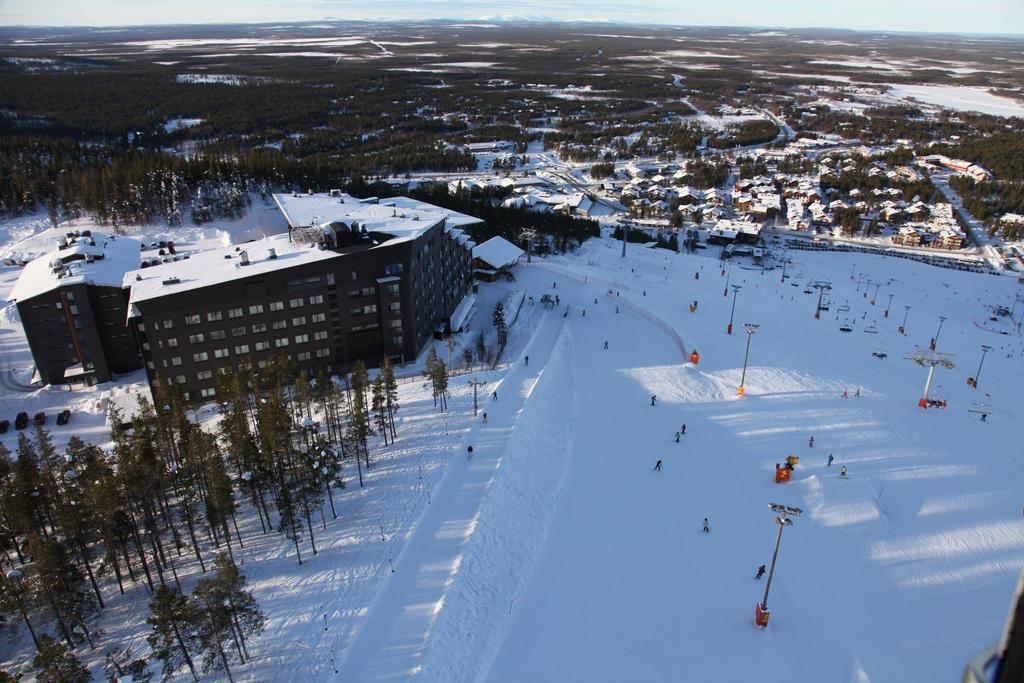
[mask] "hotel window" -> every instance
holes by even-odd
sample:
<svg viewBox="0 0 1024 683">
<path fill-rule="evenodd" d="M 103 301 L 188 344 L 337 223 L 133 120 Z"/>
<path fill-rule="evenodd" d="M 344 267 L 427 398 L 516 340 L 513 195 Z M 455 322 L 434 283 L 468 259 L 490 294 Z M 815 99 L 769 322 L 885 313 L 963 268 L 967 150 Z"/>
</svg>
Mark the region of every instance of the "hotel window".
<svg viewBox="0 0 1024 683">
<path fill-rule="evenodd" d="M 324 303 L 324 295 L 314 295 L 309 297 L 309 301 L 310 305 L 315 305 Z"/>
<path fill-rule="evenodd" d="M 298 308 L 304 306 L 304 300 L 301 296 L 290 300 L 289 303 L 290 308 Z"/>
<path fill-rule="evenodd" d="M 222 340 L 226 338 L 226 334 L 224 330 L 218 330 L 212 331 L 210 333 L 211 340 Z"/>
<path fill-rule="evenodd" d="M 391 275 L 397 275 L 403 272 L 403 263 L 395 263 L 393 264 L 389 264 L 385 266 L 385 273 L 390 276 Z"/>
<path fill-rule="evenodd" d="M 208 387 L 210 388 L 205 388 L 201 389 L 200 393 L 202 397 L 207 398 L 213 397 L 216 393 L 216 389 L 212 387 Z"/>
<path fill-rule="evenodd" d="M 235 347 L 234 351 L 236 355 L 243 355 L 249 353 L 249 347 L 246 343 L 245 345 L 240 345 Z"/>
<path fill-rule="evenodd" d="M 287 337 L 282 338 L 275 339 L 275 347 L 278 348 L 286 347 L 289 345 L 289 341 Z"/>
<path fill-rule="evenodd" d="M 306 324 L 306 316 L 300 316 L 292 319 L 292 326 L 298 327 Z"/>
<path fill-rule="evenodd" d="M 296 344 L 308 343 L 309 339 L 309 334 L 303 334 L 301 335 L 296 335 L 294 339 Z"/>
<path fill-rule="evenodd" d="M 171 358 L 171 364 L 176 367 L 181 365 L 182 361 L 181 357 L 176 356 Z"/>
<path fill-rule="evenodd" d="M 394 330 L 401 331 L 402 327 L 402 320 L 398 319 L 393 320 L 389 321 L 389 327 Z"/>
<path fill-rule="evenodd" d="M 214 357 L 218 359 L 224 358 L 228 357 L 229 353 L 228 348 L 224 348 L 220 349 L 214 349 Z"/>
<path fill-rule="evenodd" d="M 401 308 L 401 304 L 398 302 L 394 302 L 388 305 L 388 309 L 392 312 L 400 312 Z"/>
<path fill-rule="evenodd" d="M 194 362 L 201 362 L 208 361 L 209 357 L 208 353 L 204 351 L 204 352 L 195 353 L 193 356 Z"/>
<path fill-rule="evenodd" d="M 190 344 L 196 344 L 203 343 L 205 340 L 204 334 L 201 333 L 197 334 L 189 335 L 189 340 Z"/>
<path fill-rule="evenodd" d="M 212 322 L 218 321 L 222 320 L 223 316 L 222 311 L 213 311 L 207 313 L 207 321 Z"/>
<path fill-rule="evenodd" d="M 229 318 L 237 318 L 242 317 L 244 313 L 241 307 L 229 309 L 228 314 Z"/>
<path fill-rule="evenodd" d="M 247 330 L 245 326 L 236 327 L 232 328 L 231 332 L 232 336 L 236 337 L 245 335 Z"/>
<path fill-rule="evenodd" d="M 173 320 L 168 319 L 164 321 L 163 325 L 165 330 L 168 330 L 173 328 Z"/>
<path fill-rule="evenodd" d="M 362 296 L 371 296 L 375 295 L 376 291 L 375 287 L 371 287 L 363 288 L 362 292 Z"/>
<path fill-rule="evenodd" d="M 285 320 L 272 321 L 272 330 L 279 330 L 287 328 L 287 321 Z"/>
<path fill-rule="evenodd" d="M 296 359 L 299 361 L 306 361 L 310 360 L 311 356 L 310 352 L 301 352 L 296 355 Z"/>
<path fill-rule="evenodd" d="M 178 346 L 178 342 L 176 338 L 172 337 L 165 340 L 168 347 L 169 348 L 175 348 Z"/>
<path fill-rule="evenodd" d="M 268 350 L 270 346 L 269 342 L 265 341 L 261 341 L 255 343 L 254 347 L 256 351 L 263 351 Z"/>
<path fill-rule="evenodd" d="M 326 314 L 321 313 L 311 315 L 311 321 L 314 323 L 321 323 L 326 321 Z"/>
<path fill-rule="evenodd" d="M 252 325 L 252 331 L 254 334 L 258 333 L 267 332 L 267 323 L 258 323 Z"/>
<path fill-rule="evenodd" d="M 402 336 L 396 336 L 392 337 L 392 343 L 397 346 L 402 346 L 404 342 L 404 340 Z"/>
<path fill-rule="evenodd" d="M 264 309 L 262 304 L 249 305 L 249 313 L 252 315 L 262 314 Z"/>
<path fill-rule="evenodd" d="M 328 357 L 330 354 L 330 349 L 320 349 L 316 350 L 316 356 L 320 358 L 324 357 Z"/>
<path fill-rule="evenodd" d="M 205 370 L 197 372 L 197 380 L 210 380 L 213 376 L 213 372 L 209 370 Z"/>
<path fill-rule="evenodd" d="M 280 311 L 284 310 L 284 301 L 277 301 L 275 302 L 270 302 L 269 307 L 269 311 Z"/>
<path fill-rule="evenodd" d="M 182 374 L 176 376 L 176 380 L 178 384 L 185 384 L 186 382 L 186 376 Z"/>
<path fill-rule="evenodd" d="M 185 316 L 185 321 L 186 325 L 196 325 L 201 323 L 201 316 L 197 314 L 192 315 Z"/>
<path fill-rule="evenodd" d="M 363 306 L 363 314 L 370 314 L 377 313 L 378 308 L 376 304 L 371 305 Z"/>
</svg>

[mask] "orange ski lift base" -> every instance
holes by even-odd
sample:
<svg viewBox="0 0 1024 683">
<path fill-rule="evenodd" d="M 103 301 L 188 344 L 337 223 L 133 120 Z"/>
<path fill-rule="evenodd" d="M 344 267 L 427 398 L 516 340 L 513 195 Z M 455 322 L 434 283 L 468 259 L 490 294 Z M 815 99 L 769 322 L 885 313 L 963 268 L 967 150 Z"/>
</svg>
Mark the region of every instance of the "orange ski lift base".
<svg viewBox="0 0 1024 683">
<path fill-rule="evenodd" d="M 699 363 L 699 359 L 700 357 L 697 351 L 695 350 L 691 353 L 690 358 L 690 362 L 695 365 Z"/>
<path fill-rule="evenodd" d="M 767 627 L 768 625 L 770 613 L 768 610 L 762 609 L 761 603 L 757 602 L 755 609 L 755 622 L 758 627 Z"/>
<path fill-rule="evenodd" d="M 783 466 L 777 463 L 776 462 L 775 479 L 776 484 L 790 481 L 791 473 L 791 466 Z"/>
</svg>

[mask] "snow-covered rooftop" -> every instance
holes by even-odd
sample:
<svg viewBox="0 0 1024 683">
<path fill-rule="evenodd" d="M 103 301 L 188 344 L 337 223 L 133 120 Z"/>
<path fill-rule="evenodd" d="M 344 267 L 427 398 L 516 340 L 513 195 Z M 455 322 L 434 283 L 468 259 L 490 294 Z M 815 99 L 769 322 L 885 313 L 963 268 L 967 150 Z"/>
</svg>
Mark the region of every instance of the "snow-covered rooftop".
<svg viewBox="0 0 1024 683">
<path fill-rule="evenodd" d="M 139 267 L 141 259 L 141 244 L 139 240 L 94 230 L 88 235 L 68 233 L 60 229 L 53 228 L 40 235 L 38 239 L 50 239 L 53 246 L 51 250 L 27 264 L 10 294 L 10 300 L 23 301 L 65 285 L 82 283 L 106 286 L 120 287 L 125 272 Z"/>
<path fill-rule="evenodd" d="M 274 235 L 255 242 L 194 253 L 187 259 L 161 264 L 124 273 L 122 286 L 131 288 L 130 305 L 143 301 L 281 269 L 341 257 L 342 253 L 320 248 L 315 245 L 298 243 L 289 241 L 288 235 Z M 248 260 L 248 265 L 242 265 L 244 251 Z M 270 257 L 272 248 L 275 256 Z"/>
<path fill-rule="evenodd" d="M 496 268 L 500 268 L 506 265 L 513 263 L 522 256 L 525 252 L 521 249 L 507 240 L 498 235 L 473 248 L 473 257 L 481 260 Z"/>
<path fill-rule="evenodd" d="M 334 191 L 330 193 L 308 194 L 273 194 L 274 200 L 292 228 L 307 227 L 335 222 L 350 224 L 354 220 L 369 231 L 390 234 L 396 237 L 415 238 L 443 218 L 447 224 L 459 227 L 482 222 L 480 219 L 432 205 L 409 197 L 396 197 L 379 200 L 375 198 L 362 200 L 340 192 Z"/>
</svg>

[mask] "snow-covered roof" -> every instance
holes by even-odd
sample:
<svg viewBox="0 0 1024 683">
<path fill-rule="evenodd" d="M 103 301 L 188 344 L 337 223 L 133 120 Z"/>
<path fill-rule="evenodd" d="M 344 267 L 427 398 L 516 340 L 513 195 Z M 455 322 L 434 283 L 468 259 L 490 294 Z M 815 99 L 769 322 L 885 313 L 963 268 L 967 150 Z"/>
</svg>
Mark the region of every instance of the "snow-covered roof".
<svg viewBox="0 0 1024 683">
<path fill-rule="evenodd" d="M 291 228 L 307 227 L 335 222 L 350 223 L 354 220 L 365 226 L 369 232 L 380 232 L 403 237 L 416 237 L 443 217 L 448 225 L 461 226 L 482 223 L 480 219 L 407 197 L 358 199 L 344 193 L 333 192 L 314 194 L 273 194 L 274 199 Z"/>
<path fill-rule="evenodd" d="M 141 259 L 141 242 L 135 239 L 93 230 L 90 235 L 74 235 L 55 228 L 42 233 L 42 237 L 52 237 L 53 249 L 27 264 L 10 294 L 10 300 L 23 301 L 65 285 L 81 283 L 104 286 L 120 287 L 125 272 L 139 267 Z"/>
<path fill-rule="evenodd" d="M 130 306 L 143 301 L 282 269 L 335 258 L 341 258 L 343 254 L 313 245 L 291 242 L 287 235 L 274 235 L 255 242 L 194 253 L 187 259 L 161 264 L 124 273 L 122 286 L 131 288 Z M 248 260 L 248 265 L 242 265 L 244 252 Z M 274 249 L 274 258 L 269 250 Z"/>
<path fill-rule="evenodd" d="M 473 248 L 473 258 L 481 260 L 495 268 L 499 268 L 513 263 L 519 259 L 525 252 L 521 249 L 507 240 L 498 235 Z"/>
</svg>

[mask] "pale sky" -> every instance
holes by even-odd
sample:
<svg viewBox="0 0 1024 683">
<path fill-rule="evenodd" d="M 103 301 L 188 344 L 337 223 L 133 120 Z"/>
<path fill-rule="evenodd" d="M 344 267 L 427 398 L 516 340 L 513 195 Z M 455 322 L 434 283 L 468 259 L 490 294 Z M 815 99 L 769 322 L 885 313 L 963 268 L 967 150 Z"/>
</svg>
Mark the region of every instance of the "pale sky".
<svg viewBox="0 0 1024 683">
<path fill-rule="evenodd" d="M 151 24 L 281 22 L 338 19 L 420 20 L 434 18 L 476 19 L 496 15 L 541 16 L 555 18 L 655 24 L 731 26 L 820 27 L 894 31 L 1024 34 L 1024 0 L 724 0 L 594 0 L 575 2 L 571 0 L 279 0 L 17 0 L 0 0 L 0 25 L 117 26 Z"/>
</svg>

